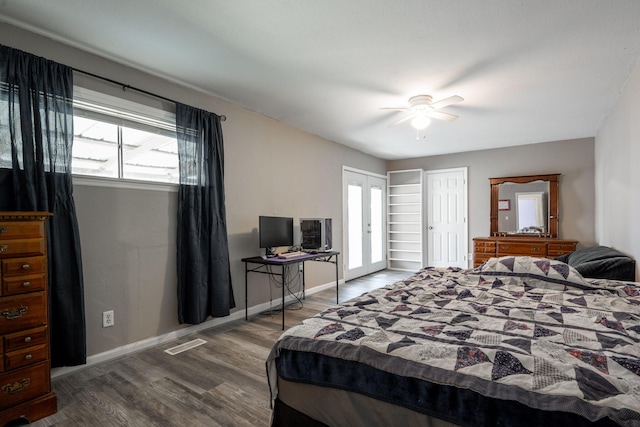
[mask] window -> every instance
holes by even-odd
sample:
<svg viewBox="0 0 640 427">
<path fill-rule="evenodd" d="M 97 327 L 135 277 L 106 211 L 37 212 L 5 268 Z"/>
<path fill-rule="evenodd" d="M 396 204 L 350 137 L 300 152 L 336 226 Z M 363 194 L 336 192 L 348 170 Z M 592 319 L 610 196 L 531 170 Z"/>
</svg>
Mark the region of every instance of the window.
<svg viewBox="0 0 640 427">
<path fill-rule="evenodd" d="M 72 156 L 72 174 L 81 175 L 169 183 L 179 183 L 177 142 L 175 131 L 175 114 L 77 87 L 74 90 L 74 142 Z"/>
</svg>

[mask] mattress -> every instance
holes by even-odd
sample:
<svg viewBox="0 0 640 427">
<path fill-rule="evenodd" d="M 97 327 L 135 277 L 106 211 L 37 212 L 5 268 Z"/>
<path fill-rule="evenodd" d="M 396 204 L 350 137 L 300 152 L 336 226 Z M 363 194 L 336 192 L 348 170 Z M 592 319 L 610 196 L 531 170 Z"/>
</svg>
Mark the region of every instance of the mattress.
<svg viewBox="0 0 640 427">
<path fill-rule="evenodd" d="M 475 270 L 425 268 L 405 279 L 329 308 L 285 332 L 274 346 L 267 360 L 267 372 L 273 399 L 286 404 L 328 425 L 354 425 L 352 421 L 362 418 L 366 401 L 374 408 L 394 408 L 457 425 L 624 425 L 640 425 L 640 284 L 607 280 L 587 280 L 571 267 L 561 261 L 528 257 L 493 258 Z M 346 399 L 323 400 L 335 391 L 357 395 L 360 403 Z M 319 412 L 339 411 L 339 417 L 324 417 L 309 407 L 321 408 Z M 314 388 L 315 392 L 290 391 L 297 386 Z M 322 407 L 325 401 L 338 401 L 344 404 Z M 378 424 L 367 421 L 367 425 L 387 425 L 382 415 Z M 284 395 L 280 393 L 279 384 L 287 384 Z"/>
</svg>

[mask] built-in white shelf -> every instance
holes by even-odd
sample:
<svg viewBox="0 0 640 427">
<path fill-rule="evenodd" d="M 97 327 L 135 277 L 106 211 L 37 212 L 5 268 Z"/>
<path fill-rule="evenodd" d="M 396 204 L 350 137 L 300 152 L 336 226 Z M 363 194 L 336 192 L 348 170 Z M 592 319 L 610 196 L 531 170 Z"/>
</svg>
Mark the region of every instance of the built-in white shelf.
<svg viewBox="0 0 640 427">
<path fill-rule="evenodd" d="M 416 271 L 423 267 L 423 171 L 419 169 L 392 171 L 387 174 L 388 191 L 387 216 L 387 240 L 388 268 L 397 270 Z"/>
</svg>

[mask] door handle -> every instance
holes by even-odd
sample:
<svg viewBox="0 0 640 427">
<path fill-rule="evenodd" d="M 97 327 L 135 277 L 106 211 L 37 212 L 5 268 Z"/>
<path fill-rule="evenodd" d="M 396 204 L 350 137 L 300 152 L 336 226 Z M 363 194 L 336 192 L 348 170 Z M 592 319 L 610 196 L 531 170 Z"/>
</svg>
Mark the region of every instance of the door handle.
<svg viewBox="0 0 640 427">
<path fill-rule="evenodd" d="M 431 230 L 435 227 L 432 226 L 428 226 L 428 229 Z"/>
</svg>

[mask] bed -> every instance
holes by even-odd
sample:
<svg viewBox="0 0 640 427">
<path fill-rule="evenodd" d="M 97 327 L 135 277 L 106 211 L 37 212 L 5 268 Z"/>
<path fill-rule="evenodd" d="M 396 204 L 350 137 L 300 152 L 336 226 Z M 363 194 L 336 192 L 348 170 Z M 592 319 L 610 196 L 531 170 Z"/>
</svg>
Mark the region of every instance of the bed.
<svg viewBox="0 0 640 427">
<path fill-rule="evenodd" d="M 265 364 L 274 407 L 272 426 L 316 425 L 347 426 L 404 425 L 443 426 L 590 425 L 640 426 L 640 283 L 585 279 L 572 267 L 558 260 L 512 256 L 492 259 L 474 270 L 425 268 L 410 277 L 329 308 L 286 331 L 275 344 Z"/>
</svg>

